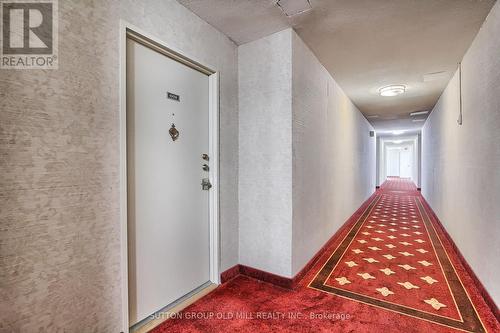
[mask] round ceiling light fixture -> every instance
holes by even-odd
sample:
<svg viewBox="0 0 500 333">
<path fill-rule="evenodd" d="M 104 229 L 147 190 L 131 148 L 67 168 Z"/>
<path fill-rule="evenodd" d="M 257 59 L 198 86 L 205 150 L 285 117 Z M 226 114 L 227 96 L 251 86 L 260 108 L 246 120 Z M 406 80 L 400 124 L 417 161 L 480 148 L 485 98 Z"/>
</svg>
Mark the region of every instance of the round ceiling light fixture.
<svg viewBox="0 0 500 333">
<path fill-rule="evenodd" d="M 406 89 L 406 86 L 404 85 L 391 85 L 380 88 L 379 91 L 380 95 L 386 97 L 390 97 L 399 95 L 405 93 Z"/>
</svg>

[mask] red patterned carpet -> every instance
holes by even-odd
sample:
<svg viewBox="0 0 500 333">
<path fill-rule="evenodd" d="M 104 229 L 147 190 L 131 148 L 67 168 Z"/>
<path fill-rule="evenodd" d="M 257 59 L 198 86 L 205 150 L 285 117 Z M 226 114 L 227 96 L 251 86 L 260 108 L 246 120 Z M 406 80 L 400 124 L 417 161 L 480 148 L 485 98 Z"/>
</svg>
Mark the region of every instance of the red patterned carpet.
<svg viewBox="0 0 500 333">
<path fill-rule="evenodd" d="M 350 219 L 334 238 L 323 255 L 293 291 L 285 289 L 241 275 L 224 284 L 202 299 L 189 307 L 176 318 L 166 321 L 153 332 L 373 332 L 500 332 L 500 325 L 475 286 L 473 280 L 465 271 L 427 206 L 413 183 L 407 180 L 394 178 L 387 181 Z"/>
</svg>

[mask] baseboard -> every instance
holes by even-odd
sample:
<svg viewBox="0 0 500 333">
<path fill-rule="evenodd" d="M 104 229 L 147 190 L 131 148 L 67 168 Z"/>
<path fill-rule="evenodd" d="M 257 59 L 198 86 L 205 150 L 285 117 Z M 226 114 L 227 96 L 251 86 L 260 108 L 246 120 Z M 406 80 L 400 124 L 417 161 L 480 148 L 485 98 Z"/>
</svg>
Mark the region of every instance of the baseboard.
<svg viewBox="0 0 500 333">
<path fill-rule="evenodd" d="M 488 306 L 498 321 L 500 321 L 500 312 L 498 307 L 495 302 L 486 289 L 464 257 L 454 241 L 453 240 L 427 201 L 422 197 L 422 201 L 425 207 L 431 215 L 431 219 L 434 221 L 436 226 L 438 227 L 457 255 L 462 265 L 474 282 L 475 285 Z"/>
<path fill-rule="evenodd" d="M 221 273 L 221 282 L 224 283 L 239 275 L 244 275 L 288 289 L 295 289 L 306 274 L 318 261 L 339 237 L 342 233 L 352 225 L 364 211 L 374 198 L 376 194 L 375 191 L 355 212 L 316 253 L 296 275 L 292 278 L 288 278 L 251 267 L 239 264 L 232 267 Z"/>
<path fill-rule="evenodd" d="M 294 279 L 285 277 L 258 269 L 244 265 L 240 265 L 240 270 L 241 274 L 247 276 L 282 287 L 288 289 L 293 289 L 294 285 Z"/>
<path fill-rule="evenodd" d="M 238 264 L 234 266 L 221 273 L 220 279 L 221 277 L 221 283 L 225 283 L 237 276 L 241 274 L 239 264 Z"/>
<path fill-rule="evenodd" d="M 289 289 L 293 289 L 293 278 L 288 278 L 258 269 L 244 265 L 238 264 L 221 273 L 221 282 L 225 283 L 239 275 L 244 275 L 285 288 Z"/>
</svg>

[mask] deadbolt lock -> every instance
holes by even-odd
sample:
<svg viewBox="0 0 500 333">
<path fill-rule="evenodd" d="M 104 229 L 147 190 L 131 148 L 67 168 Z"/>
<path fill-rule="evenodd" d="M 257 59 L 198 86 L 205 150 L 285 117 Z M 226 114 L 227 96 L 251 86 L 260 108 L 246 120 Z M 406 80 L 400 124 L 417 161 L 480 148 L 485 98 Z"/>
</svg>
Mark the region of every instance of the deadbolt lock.
<svg viewBox="0 0 500 333">
<path fill-rule="evenodd" d="M 205 190 L 210 190 L 212 188 L 212 184 L 210 182 L 208 178 L 203 178 L 202 181 L 201 186 L 202 184 L 202 189 Z"/>
<path fill-rule="evenodd" d="M 202 154 L 202 159 L 208 161 L 209 161 L 209 157 L 208 154 Z"/>
</svg>

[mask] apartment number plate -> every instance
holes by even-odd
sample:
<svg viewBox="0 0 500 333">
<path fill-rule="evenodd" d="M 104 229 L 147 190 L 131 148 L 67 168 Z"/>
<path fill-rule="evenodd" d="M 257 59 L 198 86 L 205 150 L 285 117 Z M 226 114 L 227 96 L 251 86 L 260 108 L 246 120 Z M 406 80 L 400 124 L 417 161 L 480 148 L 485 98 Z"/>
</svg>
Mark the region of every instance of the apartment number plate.
<svg viewBox="0 0 500 333">
<path fill-rule="evenodd" d="M 180 96 L 176 94 L 169 92 L 167 92 L 167 98 L 175 101 L 180 102 Z"/>
</svg>

